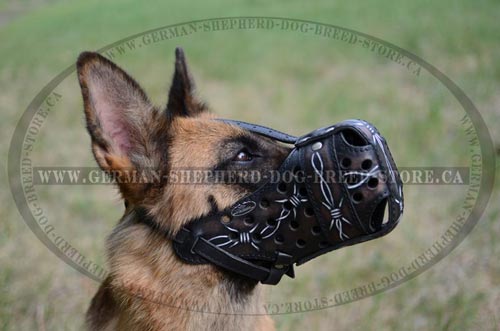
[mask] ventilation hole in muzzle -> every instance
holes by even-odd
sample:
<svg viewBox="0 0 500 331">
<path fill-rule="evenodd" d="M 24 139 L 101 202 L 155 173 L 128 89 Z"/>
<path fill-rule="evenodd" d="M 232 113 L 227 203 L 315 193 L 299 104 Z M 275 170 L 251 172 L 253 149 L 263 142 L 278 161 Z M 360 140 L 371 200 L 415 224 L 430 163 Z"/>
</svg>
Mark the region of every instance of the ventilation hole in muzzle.
<svg viewBox="0 0 500 331">
<path fill-rule="evenodd" d="M 368 159 L 366 159 L 362 162 L 361 167 L 363 170 L 367 170 L 371 169 L 373 163 L 372 160 Z"/>
<path fill-rule="evenodd" d="M 284 182 L 282 182 L 278 184 L 277 188 L 278 192 L 283 194 L 286 193 L 287 189 L 287 184 Z"/>
<path fill-rule="evenodd" d="M 363 199 L 363 194 L 360 192 L 355 192 L 351 197 L 352 201 L 355 203 L 360 203 Z"/>
<path fill-rule="evenodd" d="M 372 177 L 368 180 L 367 185 L 370 189 L 373 189 L 377 187 L 379 183 L 379 182 L 378 178 L 374 177 Z"/>
<path fill-rule="evenodd" d="M 253 241 L 257 243 L 260 243 L 262 239 L 262 238 L 261 234 L 257 233 L 253 233 L 252 236 Z"/>
<path fill-rule="evenodd" d="M 275 227 L 277 224 L 277 223 L 276 219 L 272 218 L 269 218 L 267 221 L 267 225 L 271 227 Z"/>
<path fill-rule="evenodd" d="M 305 247 L 306 243 L 303 239 L 298 239 L 296 242 L 296 246 L 299 248 L 301 248 Z"/>
<path fill-rule="evenodd" d="M 314 236 L 318 236 L 321 232 L 321 227 L 319 226 L 313 226 L 311 230 L 311 232 Z"/>
<path fill-rule="evenodd" d="M 245 225 L 249 226 L 253 225 L 255 221 L 253 217 L 252 216 L 248 216 L 246 217 L 245 217 L 244 221 Z"/>
<path fill-rule="evenodd" d="M 274 239 L 275 243 L 278 245 L 280 245 L 284 243 L 284 239 L 282 235 L 278 234 L 277 234 Z"/>
<path fill-rule="evenodd" d="M 232 232 L 230 232 L 229 237 L 230 239 L 234 240 L 238 238 L 238 233 Z"/>
<path fill-rule="evenodd" d="M 387 219 L 384 219 L 385 211 L 387 203 L 387 198 L 385 198 L 379 203 L 373 212 L 370 221 L 371 226 L 376 229 L 380 229 L 383 224 L 387 222 Z"/>
<path fill-rule="evenodd" d="M 299 194 L 303 197 L 307 197 L 307 191 L 306 187 L 301 187 L 299 190 Z"/>
<path fill-rule="evenodd" d="M 291 221 L 289 225 L 291 230 L 295 231 L 296 230 L 299 228 L 299 223 L 296 221 Z"/>
<path fill-rule="evenodd" d="M 368 145 L 368 142 L 357 132 L 351 129 L 346 129 L 341 132 L 341 135 L 346 143 L 352 146 L 364 146 Z"/>
<path fill-rule="evenodd" d="M 265 209 L 269 207 L 269 205 L 270 205 L 268 200 L 266 199 L 262 199 L 259 204 L 259 205 L 261 209 Z"/>
<path fill-rule="evenodd" d="M 314 216 L 314 211 L 312 207 L 307 207 L 306 209 L 305 207 L 304 214 L 306 217 L 310 217 Z"/>
<path fill-rule="evenodd" d="M 346 157 L 341 160 L 341 167 L 345 168 L 349 168 L 351 166 L 352 162 L 350 158 L 349 158 Z"/>
</svg>

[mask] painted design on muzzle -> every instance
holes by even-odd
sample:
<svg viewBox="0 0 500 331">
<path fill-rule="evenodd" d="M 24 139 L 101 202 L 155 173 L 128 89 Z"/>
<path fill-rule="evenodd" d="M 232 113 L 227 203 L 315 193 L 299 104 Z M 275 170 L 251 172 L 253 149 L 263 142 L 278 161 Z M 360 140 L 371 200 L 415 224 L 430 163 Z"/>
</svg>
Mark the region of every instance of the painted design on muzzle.
<svg viewBox="0 0 500 331">
<path fill-rule="evenodd" d="M 326 252 L 380 237 L 392 231 L 399 221 L 403 211 L 403 197 L 400 177 L 385 140 L 370 123 L 360 120 L 347 120 L 332 126 L 316 130 L 299 138 L 265 127 L 237 121 L 221 120 L 275 140 L 295 146 L 278 170 L 281 175 L 287 172 L 293 173 L 292 181 L 285 181 L 283 175 L 280 181 L 268 182 L 226 210 L 193 221 L 180 230 L 174 240 L 174 251 L 183 260 L 192 264 L 211 263 L 225 269 L 266 284 L 277 284 L 284 274 L 294 277 L 293 265 L 299 265 Z"/>
<path fill-rule="evenodd" d="M 346 235 L 345 235 L 342 229 L 342 224 L 345 223 L 351 224 L 351 222 L 344 217 L 341 210 L 344 201 L 344 197 L 341 197 L 337 207 L 336 206 L 331 190 L 327 182 L 324 177 L 324 169 L 323 162 L 319 153 L 315 151 L 311 159 L 311 164 L 313 167 L 318 179 L 319 179 L 323 200 L 321 203 L 329 210 L 331 217 L 329 230 L 332 230 L 334 223 L 338 231 L 339 237 L 342 240 L 350 238 Z M 318 150 L 320 147 L 318 144 Z"/>
</svg>

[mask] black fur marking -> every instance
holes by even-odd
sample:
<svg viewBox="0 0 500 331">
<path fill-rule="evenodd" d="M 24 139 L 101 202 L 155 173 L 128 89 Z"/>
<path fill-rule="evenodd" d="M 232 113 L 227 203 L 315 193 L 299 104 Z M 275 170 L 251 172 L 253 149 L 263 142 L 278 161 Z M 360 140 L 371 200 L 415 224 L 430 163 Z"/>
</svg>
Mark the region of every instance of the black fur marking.
<svg viewBox="0 0 500 331">
<path fill-rule="evenodd" d="M 237 189 L 248 192 L 255 190 L 261 186 L 267 177 L 268 171 L 273 169 L 277 166 L 274 159 L 274 146 L 267 144 L 264 140 L 267 138 L 257 137 L 252 134 L 245 133 L 238 136 L 227 138 L 221 145 L 219 160 L 218 164 L 212 168 L 213 172 L 224 177 L 217 178 L 218 182 L 232 185 Z M 254 158 L 247 163 L 242 163 L 234 162 L 233 160 L 237 153 L 245 148 Z M 260 178 L 256 178 L 254 175 L 260 172 Z"/>
<path fill-rule="evenodd" d="M 211 209 L 208 215 L 212 215 L 216 214 L 219 210 L 217 204 L 213 195 L 209 195 L 208 199 L 207 200 L 211 207 Z"/>
<path fill-rule="evenodd" d="M 91 304 L 86 316 L 86 323 L 93 329 L 100 325 L 105 325 L 109 321 L 109 317 L 115 315 L 118 310 L 118 304 L 114 298 L 112 290 L 110 284 L 111 280 L 108 276 L 102 284 L 97 293 L 92 300 Z"/>
<path fill-rule="evenodd" d="M 243 135 L 231 137 L 222 142 L 222 147 L 223 153 L 219 157 L 220 161 L 212 170 L 226 170 L 232 162 L 233 158 L 237 152 L 244 148 L 248 149 L 248 151 L 256 156 L 259 156 L 260 146 L 259 142 L 251 136 Z"/>
<path fill-rule="evenodd" d="M 181 48 L 176 48 L 175 55 L 176 55 L 175 66 L 175 70 L 172 81 L 172 84 L 170 88 L 168 101 L 166 109 L 166 113 L 169 120 L 171 120 L 176 116 L 181 116 L 185 117 L 194 116 L 207 109 L 205 104 L 197 101 L 195 97 L 195 85 L 188 68 L 185 57 L 184 52 Z"/>
<path fill-rule="evenodd" d="M 229 294 L 234 301 L 238 303 L 243 303 L 248 300 L 249 296 L 253 291 L 258 283 L 258 281 L 242 276 L 227 270 L 222 270 L 226 276 L 225 281 L 225 286 Z"/>
</svg>

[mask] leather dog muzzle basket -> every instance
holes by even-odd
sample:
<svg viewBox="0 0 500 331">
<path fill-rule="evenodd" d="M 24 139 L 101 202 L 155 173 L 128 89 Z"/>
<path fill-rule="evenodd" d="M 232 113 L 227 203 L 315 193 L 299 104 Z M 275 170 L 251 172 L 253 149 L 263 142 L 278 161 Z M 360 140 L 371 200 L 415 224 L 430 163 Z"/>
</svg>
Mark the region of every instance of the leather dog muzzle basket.
<svg viewBox="0 0 500 331">
<path fill-rule="evenodd" d="M 330 251 L 376 238 L 387 234 L 399 223 L 403 210 L 402 184 L 395 164 L 384 139 L 372 125 L 362 120 L 348 120 L 298 138 L 261 126 L 235 121 L 221 120 L 254 132 L 295 146 L 279 169 L 281 180 L 268 182 L 226 210 L 193 221 L 180 230 L 173 243 L 176 254 L 185 262 L 195 264 L 212 263 L 222 268 L 266 284 L 277 284 L 284 274 L 294 277 L 293 264 L 299 265 L 313 258 Z"/>
</svg>

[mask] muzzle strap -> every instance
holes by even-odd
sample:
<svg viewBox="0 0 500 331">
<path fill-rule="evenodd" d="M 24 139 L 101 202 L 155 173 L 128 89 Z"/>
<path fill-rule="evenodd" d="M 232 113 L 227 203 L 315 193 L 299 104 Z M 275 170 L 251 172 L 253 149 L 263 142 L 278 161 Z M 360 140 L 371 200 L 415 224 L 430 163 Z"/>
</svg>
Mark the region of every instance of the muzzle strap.
<svg viewBox="0 0 500 331">
<path fill-rule="evenodd" d="M 238 274 L 243 274 L 247 277 L 261 282 L 267 284 L 277 284 L 281 278 L 284 272 L 283 267 L 292 264 L 292 257 L 283 253 L 279 253 L 275 261 L 280 269 L 274 268 L 269 268 L 255 264 L 250 261 L 243 259 L 220 248 L 204 238 L 200 237 L 195 237 L 194 242 L 190 241 L 193 237 L 189 230 L 183 228 L 176 238 L 174 247 L 179 247 L 179 245 L 185 245 L 190 246 L 193 253 L 198 255 L 210 262 L 220 267 Z M 176 249 L 177 254 L 181 253 Z M 197 263 L 197 261 L 192 261 L 192 263 Z M 291 272 L 293 273 L 293 268 Z"/>
</svg>

